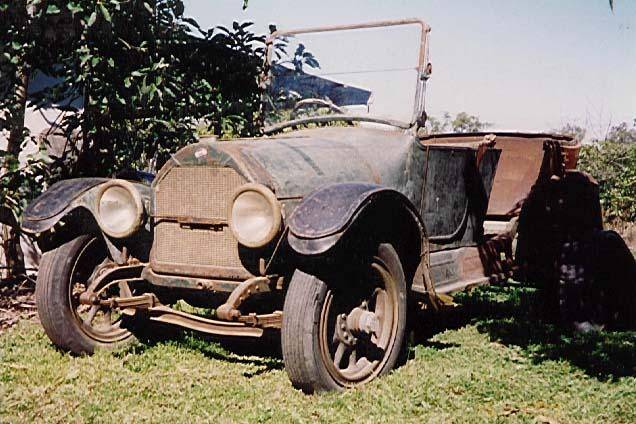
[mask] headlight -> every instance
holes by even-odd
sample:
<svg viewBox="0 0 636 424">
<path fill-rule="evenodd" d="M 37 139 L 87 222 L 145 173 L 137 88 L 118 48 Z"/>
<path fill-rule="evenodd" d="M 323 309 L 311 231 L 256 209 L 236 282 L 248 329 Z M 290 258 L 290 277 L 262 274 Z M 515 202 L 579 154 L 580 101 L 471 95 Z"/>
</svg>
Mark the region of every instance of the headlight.
<svg viewBox="0 0 636 424">
<path fill-rule="evenodd" d="M 132 184 L 123 180 L 113 180 L 106 183 L 102 186 L 97 199 L 97 210 L 98 224 L 105 233 L 111 237 L 120 238 L 126 237 L 134 233 L 140 226 L 143 216 L 143 206 L 141 197 L 138 192 Z"/>
<path fill-rule="evenodd" d="M 281 223 L 281 213 L 280 206 L 273 192 L 263 185 L 250 183 L 242 186 L 239 189 L 234 195 L 230 213 L 230 227 L 234 235 L 241 244 L 245 246 L 254 248 L 263 246 L 270 242 L 279 231 Z"/>
</svg>

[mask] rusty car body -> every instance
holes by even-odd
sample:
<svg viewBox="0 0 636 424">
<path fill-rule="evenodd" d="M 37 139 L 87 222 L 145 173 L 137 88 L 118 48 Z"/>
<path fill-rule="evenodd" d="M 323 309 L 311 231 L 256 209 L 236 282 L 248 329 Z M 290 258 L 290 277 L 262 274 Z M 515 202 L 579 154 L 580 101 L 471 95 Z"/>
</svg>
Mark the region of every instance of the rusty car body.
<svg viewBox="0 0 636 424">
<path fill-rule="evenodd" d="M 280 329 L 285 366 L 294 385 L 308 391 L 346 388 L 369 381 L 395 367 L 404 351 L 408 317 L 414 309 L 439 310 L 452 303 L 452 293 L 478 285 L 506 281 L 516 270 L 512 246 L 521 205 L 537 181 L 573 172 L 579 145 L 570 137 L 547 134 L 504 133 L 428 134 L 421 129 L 424 122 L 424 86 L 430 74 L 426 55 L 429 26 L 416 19 L 273 33 L 271 40 L 303 33 L 413 25 L 420 29 L 414 114 L 410 122 L 399 123 L 374 117 L 337 113 L 294 119 L 270 127 L 263 138 L 223 141 L 205 137 L 175 153 L 158 173 L 151 186 L 122 180 L 88 179 L 61 181 L 29 206 L 22 225 L 25 231 L 44 235 L 57 232 L 59 241 L 47 245 L 38 280 L 38 304 L 44 329 L 56 345 L 77 353 L 92 353 L 96 348 L 117 346 L 151 323 L 171 324 L 218 336 L 260 338 L 267 330 Z M 344 127 L 318 125 L 346 121 Z M 198 308 L 213 309 L 213 314 L 203 314 Z M 363 125 L 359 122 L 379 123 L 383 126 Z M 191 308 L 177 307 L 184 300 Z"/>
</svg>

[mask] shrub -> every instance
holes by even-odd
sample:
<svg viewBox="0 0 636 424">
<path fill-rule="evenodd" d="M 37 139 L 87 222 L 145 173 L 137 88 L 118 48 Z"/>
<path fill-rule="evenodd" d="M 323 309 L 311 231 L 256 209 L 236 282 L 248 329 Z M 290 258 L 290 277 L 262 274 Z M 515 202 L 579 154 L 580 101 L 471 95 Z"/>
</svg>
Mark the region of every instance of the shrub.
<svg viewBox="0 0 636 424">
<path fill-rule="evenodd" d="M 636 143 L 625 143 L 610 141 L 605 141 L 583 146 L 580 153 L 579 168 L 591 174 L 599 183 L 601 203 L 604 211 L 604 218 L 610 225 L 622 222 L 636 222 Z"/>
</svg>

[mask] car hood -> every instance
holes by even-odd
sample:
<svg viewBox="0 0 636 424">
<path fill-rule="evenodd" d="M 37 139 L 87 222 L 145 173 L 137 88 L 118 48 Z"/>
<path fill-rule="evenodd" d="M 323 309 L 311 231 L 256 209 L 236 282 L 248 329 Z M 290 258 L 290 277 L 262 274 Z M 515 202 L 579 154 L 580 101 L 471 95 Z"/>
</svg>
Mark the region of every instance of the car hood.
<svg viewBox="0 0 636 424">
<path fill-rule="evenodd" d="M 296 131 L 273 137 L 217 141 L 213 138 L 202 138 L 198 143 L 188 146 L 176 153 L 158 174 L 155 184 L 159 183 L 168 170 L 175 166 L 231 166 L 250 181 L 263 184 L 271 188 L 279 199 L 304 197 L 319 186 L 342 182 L 359 182 L 374 183 L 402 191 L 408 179 L 406 175 L 407 163 L 415 138 L 410 132 L 356 127 L 330 127 Z"/>
</svg>

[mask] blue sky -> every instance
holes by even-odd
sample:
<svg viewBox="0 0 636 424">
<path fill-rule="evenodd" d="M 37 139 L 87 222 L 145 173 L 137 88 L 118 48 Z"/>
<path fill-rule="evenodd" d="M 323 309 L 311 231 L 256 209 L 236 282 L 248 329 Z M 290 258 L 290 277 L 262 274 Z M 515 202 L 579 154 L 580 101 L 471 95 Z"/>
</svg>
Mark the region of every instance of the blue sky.
<svg viewBox="0 0 636 424">
<path fill-rule="evenodd" d="M 480 116 L 483 120 L 493 123 L 492 129 L 537 131 L 557 128 L 567 123 L 575 123 L 587 128 L 588 137 L 602 137 L 610 125 L 636 118 L 636 2 L 632 0 L 615 0 L 615 12 L 611 13 L 607 0 L 514 1 L 506 0 L 458 1 L 426 0 L 397 1 L 379 0 L 313 0 L 250 0 L 249 7 L 243 12 L 241 0 L 186 0 L 186 14 L 193 16 L 205 27 L 231 24 L 233 20 L 255 22 L 255 31 L 266 33 L 269 23 L 276 23 L 279 29 L 421 16 L 432 27 L 430 50 L 434 73 L 428 84 L 427 109 L 430 115 L 440 115 L 445 111 L 453 113 L 463 111 Z"/>
</svg>

